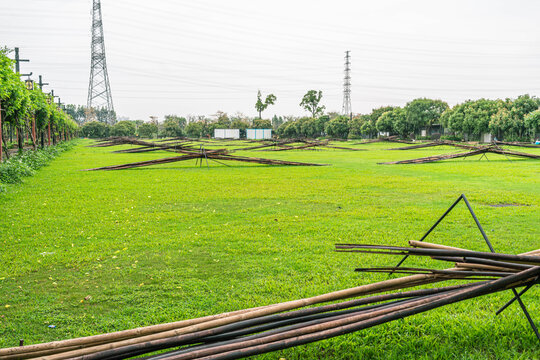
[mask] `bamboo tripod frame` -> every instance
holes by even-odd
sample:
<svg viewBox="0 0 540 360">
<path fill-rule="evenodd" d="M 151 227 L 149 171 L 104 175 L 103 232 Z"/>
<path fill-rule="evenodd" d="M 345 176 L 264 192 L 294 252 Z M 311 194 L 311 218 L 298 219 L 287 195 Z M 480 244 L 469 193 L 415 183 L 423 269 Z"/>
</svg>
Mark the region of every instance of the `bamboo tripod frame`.
<svg viewBox="0 0 540 360">
<path fill-rule="evenodd" d="M 442 221 L 455 207 L 462 200 L 464 201 L 484 240 L 489 249 L 492 253 L 496 253 L 494 248 L 473 210 L 465 194 L 461 194 L 455 202 L 450 207 L 423 236 L 418 242 L 423 242 Z M 535 285 L 537 285 L 540 281 L 534 284 L 531 284 L 525 287 L 519 294 L 516 289 L 512 289 L 514 297 L 500 309 L 496 313 L 497 316 L 512 304 L 517 301 L 535 334 L 540 342 L 540 333 L 535 323 L 521 298 L 522 294 L 523 295 Z M 405 255 L 401 261 L 395 267 L 400 267 L 405 262 L 409 255 Z M 391 271 L 390 275 L 392 275 Z"/>
</svg>

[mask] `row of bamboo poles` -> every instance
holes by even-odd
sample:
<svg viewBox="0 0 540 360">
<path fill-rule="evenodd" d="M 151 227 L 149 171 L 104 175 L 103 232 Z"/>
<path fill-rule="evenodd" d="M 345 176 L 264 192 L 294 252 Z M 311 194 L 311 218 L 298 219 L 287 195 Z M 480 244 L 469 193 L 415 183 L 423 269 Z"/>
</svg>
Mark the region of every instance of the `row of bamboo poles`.
<svg viewBox="0 0 540 360">
<path fill-rule="evenodd" d="M 453 267 L 445 270 L 410 268 L 362 268 L 357 271 L 384 272 L 406 272 L 408 276 L 379 282 L 298 300 L 170 323 L 81 338 L 4 349 L 0 349 L 0 360 L 27 359 L 47 359 L 51 360 L 72 359 L 123 359 L 141 356 L 145 359 L 159 360 L 216 359 L 236 359 L 284 349 L 330 338 L 365 329 L 458 302 L 498 292 L 536 284 L 540 278 L 540 250 L 518 255 L 486 253 L 422 242 L 410 242 L 410 247 L 345 244 L 336 245 L 338 252 L 361 252 L 396 255 L 427 256 L 440 261 L 453 263 Z M 463 284 L 409 290 L 407 289 L 452 280 L 468 280 Z"/>
<path fill-rule="evenodd" d="M 483 155 L 484 156 L 489 153 L 492 153 L 500 155 L 534 159 L 540 159 L 540 155 L 520 152 L 503 149 L 494 144 L 487 146 L 472 146 L 450 143 L 446 143 L 443 145 L 449 145 L 469 149 L 470 151 L 463 153 L 459 153 L 445 154 L 425 157 L 414 159 L 379 163 L 384 165 L 403 164 L 417 164 L 434 162 L 452 159 L 461 158 L 479 155 Z M 438 145 L 429 145 L 426 144 L 410 147 L 415 149 L 424 147 L 435 146 Z M 410 148 L 398 148 L 390 150 L 407 150 Z"/>
<path fill-rule="evenodd" d="M 141 153 L 155 151 L 165 151 L 184 154 L 184 155 L 160 159 L 136 162 L 118 165 L 108 166 L 90 169 L 87 171 L 106 170 L 121 170 L 190 160 L 194 159 L 201 162 L 202 165 L 203 160 L 210 161 L 225 165 L 222 161 L 232 161 L 270 165 L 295 166 L 326 166 L 326 164 L 320 164 L 290 161 L 233 155 L 227 149 L 207 149 L 200 146 L 196 149 L 192 140 L 172 140 L 168 142 L 149 142 L 136 139 L 122 138 L 113 138 L 101 142 L 91 147 L 107 147 L 123 145 L 134 145 L 138 148 L 124 149 L 116 152 L 121 153 Z M 270 146 L 266 144 L 255 148 L 265 147 Z M 237 149 L 237 151 L 242 150 L 246 149 Z"/>
</svg>

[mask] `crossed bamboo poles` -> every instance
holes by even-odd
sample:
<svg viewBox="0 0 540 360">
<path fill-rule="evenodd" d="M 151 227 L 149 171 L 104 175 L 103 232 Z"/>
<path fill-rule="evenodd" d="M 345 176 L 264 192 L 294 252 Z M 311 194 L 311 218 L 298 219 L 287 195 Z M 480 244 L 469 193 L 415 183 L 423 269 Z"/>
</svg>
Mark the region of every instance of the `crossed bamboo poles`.
<svg viewBox="0 0 540 360">
<path fill-rule="evenodd" d="M 308 163 L 271 159 L 233 155 L 225 149 L 206 149 L 200 146 L 199 149 L 195 148 L 187 141 L 174 141 L 171 143 L 161 143 L 149 142 L 127 138 L 118 138 L 92 146 L 94 147 L 105 147 L 123 145 L 128 144 L 141 146 L 136 149 L 121 150 L 120 152 L 143 152 L 156 151 L 160 150 L 184 154 L 181 156 L 170 157 L 161 159 L 136 162 L 126 164 L 87 169 L 87 171 L 106 170 L 121 170 L 184 161 L 196 159 L 202 164 L 205 159 L 208 167 L 208 160 L 227 165 L 220 161 L 234 161 L 268 165 L 301 166 L 329 166 L 325 164 Z"/>
<path fill-rule="evenodd" d="M 502 149 L 495 143 L 485 146 L 474 146 L 444 141 L 446 142 L 438 142 L 423 144 L 408 147 L 389 149 L 392 150 L 406 150 L 445 145 L 467 149 L 470 151 L 463 153 L 458 153 L 438 155 L 406 160 L 378 163 L 383 165 L 404 164 L 416 164 L 436 162 L 445 160 L 468 157 L 477 155 L 481 155 L 485 156 L 489 153 L 499 154 L 500 155 L 511 156 L 534 159 L 540 159 L 540 155 L 520 152 Z"/>
</svg>

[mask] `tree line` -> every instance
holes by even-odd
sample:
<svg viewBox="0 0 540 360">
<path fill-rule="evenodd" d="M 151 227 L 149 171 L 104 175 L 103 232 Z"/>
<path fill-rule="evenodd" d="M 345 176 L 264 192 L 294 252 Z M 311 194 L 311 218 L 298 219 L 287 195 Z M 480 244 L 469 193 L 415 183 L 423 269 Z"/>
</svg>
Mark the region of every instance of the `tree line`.
<svg viewBox="0 0 540 360">
<path fill-rule="evenodd" d="M 270 119 L 262 119 L 262 114 L 269 106 L 276 103 L 277 97 L 271 93 L 265 97 L 258 91 L 255 106 L 259 117 L 251 118 L 239 113 L 230 116 L 219 110 L 212 119 L 205 116 L 190 116 L 186 118 L 173 115 L 166 116 L 163 123 L 146 123 L 142 121 L 122 121 L 114 125 L 109 125 L 102 123 L 88 123 L 84 125 L 81 132 L 84 136 L 97 138 L 111 136 L 172 137 L 188 136 L 193 138 L 212 137 L 215 129 L 240 129 L 241 137 L 245 137 L 247 128 L 260 128 L 273 129 L 277 136 L 285 138 L 310 138 L 325 137 L 347 139 L 373 138 L 382 135 L 397 135 L 403 138 L 424 138 L 429 139 L 446 138 L 454 140 L 480 140 L 483 133 L 490 133 L 499 140 L 512 141 L 530 141 L 540 136 L 540 99 L 526 94 L 513 99 L 497 100 L 482 99 L 465 101 L 452 107 L 442 100 L 423 98 L 412 100 L 402 107 L 386 106 L 374 109 L 368 114 L 356 114 L 352 116 L 345 116 L 331 112 L 325 113 L 325 107 L 321 105 L 322 91 L 309 90 L 302 99 L 300 106 L 310 114 L 306 117 L 280 116 L 275 115 Z"/>
<path fill-rule="evenodd" d="M 44 148 L 47 137 L 47 143 L 69 139 L 76 135 L 78 127 L 75 121 L 54 103 L 54 99 L 32 83 L 22 81 L 19 74 L 14 71 L 14 61 L 8 57 L 11 51 L 3 47 L 0 51 L 0 123 L 1 142 L 6 155 L 10 144 L 16 142 L 19 150 L 23 149 L 26 141 L 30 142 L 35 149 L 39 144 Z"/>
</svg>

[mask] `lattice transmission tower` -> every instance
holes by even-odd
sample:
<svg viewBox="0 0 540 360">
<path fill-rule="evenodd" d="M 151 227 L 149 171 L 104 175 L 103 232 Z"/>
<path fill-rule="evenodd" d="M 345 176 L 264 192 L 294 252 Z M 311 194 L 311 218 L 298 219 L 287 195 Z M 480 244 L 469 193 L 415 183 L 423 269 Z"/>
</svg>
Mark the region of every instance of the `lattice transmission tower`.
<svg viewBox="0 0 540 360">
<path fill-rule="evenodd" d="M 101 0 L 93 0 L 92 17 L 92 31 L 91 54 L 91 66 L 87 106 L 88 110 L 86 118 L 95 116 L 94 112 L 103 109 L 107 109 L 107 122 L 112 123 L 116 120 L 114 114 L 114 109 L 107 68 L 106 60 L 104 36 L 101 6 Z"/>
<path fill-rule="evenodd" d="M 345 62 L 345 68 L 344 87 L 343 106 L 342 111 L 343 115 L 352 116 L 351 95 L 351 60 L 350 51 L 346 51 Z"/>
</svg>

